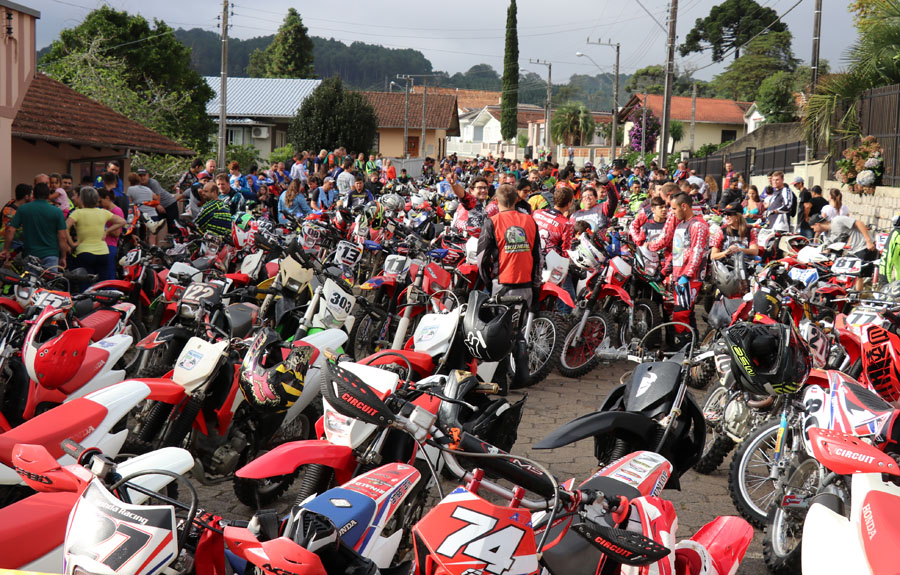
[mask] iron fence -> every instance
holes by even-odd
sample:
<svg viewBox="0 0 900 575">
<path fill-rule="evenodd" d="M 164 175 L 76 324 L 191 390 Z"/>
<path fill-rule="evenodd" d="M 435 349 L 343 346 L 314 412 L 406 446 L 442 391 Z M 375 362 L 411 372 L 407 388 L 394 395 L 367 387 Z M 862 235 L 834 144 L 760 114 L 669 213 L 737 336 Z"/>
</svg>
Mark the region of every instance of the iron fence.
<svg viewBox="0 0 900 575">
<path fill-rule="evenodd" d="M 860 134 L 874 136 L 882 147 L 884 162 L 884 171 L 882 184 L 888 186 L 900 186 L 900 85 L 892 85 L 868 90 L 862 95 L 857 103 L 857 110 Z M 830 177 L 837 171 L 837 161 L 843 157 L 843 152 L 848 148 L 858 144 L 858 141 L 839 140 L 836 144 L 830 159 Z"/>
</svg>

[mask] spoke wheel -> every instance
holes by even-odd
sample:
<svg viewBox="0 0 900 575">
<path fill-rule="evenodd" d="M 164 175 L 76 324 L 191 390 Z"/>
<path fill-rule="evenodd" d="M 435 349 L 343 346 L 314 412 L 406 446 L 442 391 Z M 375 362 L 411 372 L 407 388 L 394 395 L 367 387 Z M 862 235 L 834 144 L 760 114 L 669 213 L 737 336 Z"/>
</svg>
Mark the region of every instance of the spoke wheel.
<svg viewBox="0 0 900 575">
<path fill-rule="evenodd" d="M 776 463 L 774 459 L 777 433 L 779 426 L 779 420 L 771 420 L 745 439 L 736 453 L 731 465 L 729 477 L 729 491 L 736 508 L 749 521 L 760 528 L 765 525 L 769 509 L 776 496 L 775 481 L 770 478 L 771 468 Z"/>
<path fill-rule="evenodd" d="M 593 370 L 600 362 L 594 352 L 596 348 L 600 346 L 605 338 L 610 337 L 610 347 L 616 347 L 618 344 L 612 322 L 606 313 L 596 309 L 587 320 L 580 338 L 575 337 L 579 323 L 575 321 L 568 331 L 564 340 L 560 357 L 560 372 L 563 376 L 575 378 L 583 376 Z"/>
<path fill-rule="evenodd" d="M 554 368 L 559 360 L 562 349 L 562 342 L 566 321 L 560 314 L 549 312 L 538 312 L 533 319 L 530 332 L 527 336 L 528 346 L 528 379 L 522 387 L 527 387 L 535 384 L 545 379 Z"/>
<path fill-rule="evenodd" d="M 729 401 L 729 391 L 725 386 L 717 385 L 708 392 L 703 404 L 703 412 L 706 423 L 706 440 L 701 458 L 693 467 L 698 473 L 709 474 L 716 470 L 734 446 L 734 441 L 729 437 L 720 431 L 723 421 L 725 409 Z"/>
<path fill-rule="evenodd" d="M 767 566 L 771 572 L 777 575 L 785 575 L 799 571 L 800 567 L 803 525 L 807 510 L 802 508 L 786 508 L 776 505 L 771 511 L 763 542 L 764 557 Z M 821 469 L 816 460 L 809 458 L 797 465 L 785 483 L 782 496 L 794 496 L 801 499 L 809 499 L 817 493 L 821 485 Z"/>
</svg>

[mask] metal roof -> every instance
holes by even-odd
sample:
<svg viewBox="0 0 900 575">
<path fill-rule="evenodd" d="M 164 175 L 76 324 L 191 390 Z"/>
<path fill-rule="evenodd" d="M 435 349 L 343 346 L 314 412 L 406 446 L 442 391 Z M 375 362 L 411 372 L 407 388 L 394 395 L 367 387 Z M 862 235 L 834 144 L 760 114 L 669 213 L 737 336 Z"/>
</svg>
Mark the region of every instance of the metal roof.
<svg viewBox="0 0 900 575">
<path fill-rule="evenodd" d="M 303 102 L 321 83 L 321 79 L 286 79 L 229 77 L 227 80 L 226 115 L 238 117 L 293 117 Z M 215 93 L 214 98 L 207 103 L 207 111 L 208 115 L 219 115 L 219 99 L 220 77 L 203 77 Z"/>
<path fill-rule="evenodd" d="M 26 14 L 38 19 L 42 16 L 39 11 L 35 9 L 6 0 L 0 0 L 0 7 L 4 7 L 13 10 Z"/>
</svg>

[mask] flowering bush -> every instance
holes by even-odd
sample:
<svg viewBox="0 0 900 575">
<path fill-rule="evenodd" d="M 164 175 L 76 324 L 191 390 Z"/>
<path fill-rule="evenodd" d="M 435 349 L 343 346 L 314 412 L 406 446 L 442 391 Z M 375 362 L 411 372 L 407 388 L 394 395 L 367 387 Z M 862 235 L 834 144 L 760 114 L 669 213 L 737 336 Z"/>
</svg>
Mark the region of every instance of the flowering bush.
<svg viewBox="0 0 900 575">
<path fill-rule="evenodd" d="M 884 163 L 881 146 L 873 136 L 866 136 L 857 146 L 849 148 L 843 152 L 843 157 L 836 162 L 838 168 L 834 178 L 847 184 L 857 184 L 867 187 L 878 185 L 884 172 Z"/>
<path fill-rule="evenodd" d="M 637 151 L 641 151 L 641 145 L 643 117 L 643 108 L 638 105 L 632 111 L 628 119 L 633 123 L 633 127 L 629 131 L 629 140 L 632 150 Z M 658 120 L 648 108 L 646 119 L 645 151 L 651 151 L 655 149 L 656 142 L 660 132 L 660 124 Z"/>
</svg>

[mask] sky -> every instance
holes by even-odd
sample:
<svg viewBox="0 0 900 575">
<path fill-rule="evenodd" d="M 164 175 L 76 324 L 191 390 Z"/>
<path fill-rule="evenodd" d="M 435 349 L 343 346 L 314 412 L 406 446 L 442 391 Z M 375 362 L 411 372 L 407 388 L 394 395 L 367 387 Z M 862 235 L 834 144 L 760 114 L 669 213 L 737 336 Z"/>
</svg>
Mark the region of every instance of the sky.
<svg viewBox="0 0 900 575">
<path fill-rule="evenodd" d="M 333 38 L 349 43 L 356 40 L 396 48 L 414 48 L 423 52 L 437 70 L 462 73 L 475 64 L 487 63 L 502 73 L 507 0 L 457 0 L 450 2 L 399 0 L 343 0 L 339 3 L 325 1 L 233 0 L 230 35 L 243 39 L 275 33 L 289 7 L 298 9 L 311 35 Z M 665 62 L 668 0 L 569 0 L 561 5 L 535 0 L 518 0 L 519 67 L 546 76 L 546 66 L 528 63 L 532 59 L 552 62 L 553 83 L 565 83 L 571 75 L 614 71 L 615 49 L 586 43 L 587 39 L 621 44 L 620 71 L 629 74 L 640 68 Z M 37 48 L 50 44 L 62 29 L 76 26 L 89 11 L 105 3 L 119 10 L 164 20 L 173 28 L 201 27 L 216 32 L 223 2 L 215 0 L 110 0 L 106 2 L 87 0 L 16 0 L 43 13 L 37 25 Z M 842 69 L 844 53 L 857 37 L 845 2 L 829 0 L 823 2 L 821 56 L 829 61 L 833 72 Z M 758 0 L 760 4 L 773 9 L 783 17 L 793 35 L 793 54 L 808 64 L 811 55 L 814 0 Z M 678 43 L 682 42 L 697 18 L 704 18 L 720 0 L 680 0 L 677 21 Z M 697 70 L 693 76 L 707 81 L 724 69 L 724 64 L 713 64 L 709 52 L 679 57 L 676 49 L 676 64 Z M 564 10 L 551 10 L 547 7 L 565 6 Z M 584 52 L 588 57 L 576 57 L 576 52 Z"/>
</svg>

